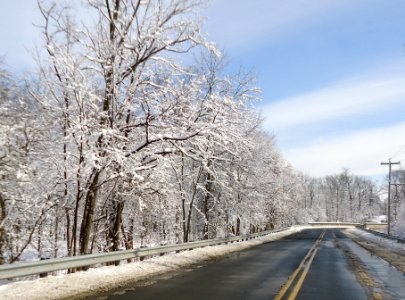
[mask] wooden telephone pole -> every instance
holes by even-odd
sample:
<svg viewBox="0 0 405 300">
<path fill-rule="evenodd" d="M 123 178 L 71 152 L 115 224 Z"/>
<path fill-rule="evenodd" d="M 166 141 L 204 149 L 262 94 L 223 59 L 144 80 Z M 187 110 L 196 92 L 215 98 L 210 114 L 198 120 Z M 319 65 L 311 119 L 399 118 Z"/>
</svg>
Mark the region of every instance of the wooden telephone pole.
<svg viewBox="0 0 405 300">
<path fill-rule="evenodd" d="M 391 221 L 391 192 L 390 194 L 391 188 L 391 177 L 392 165 L 397 165 L 401 163 L 399 162 L 391 162 L 391 157 L 388 162 L 381 162 L 381 165 L 388 165 L 389 167 L 388 186 L 388 194 L 387 213 L 387 234 L 390 235 Z"/>
</svg>

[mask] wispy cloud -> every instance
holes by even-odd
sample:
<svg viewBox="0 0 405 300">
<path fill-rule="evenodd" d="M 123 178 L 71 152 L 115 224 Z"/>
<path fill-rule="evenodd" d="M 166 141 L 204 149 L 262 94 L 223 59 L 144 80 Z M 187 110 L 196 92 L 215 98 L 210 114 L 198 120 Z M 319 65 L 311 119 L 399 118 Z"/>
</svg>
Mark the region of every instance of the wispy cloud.
<svg viewBox="0 0 405 300">
<path fill-rule="evenodd" d="M 358 76 L 354 76 L 324 88 L 281 100 L 265 105 L 262 109 L 262 113 L 265 118 L 265 129 L 274 132 L 282 142 L 285 158 L 293 164 L 297 169 L 314 176 L 321 176 L 338 173 L 344 168 L 348 168 L 358 175 L 383 177 L 387 170 L 379 165 L 381 161 L 386 160 L 405 143 L 405 123 L 400 111 L 405 111 L 405 70 L 403 61 L 397 61 Z"/>
<path fill-rule="evenodd" d="M 385 110 L 389 107 L 393 108 L 395 104 L 404 104 L 405 94 L 405 71 L 403 68 L 402 71 L 391 74 L 377 70 L 371 73 L 380 75 L 368 75 L 349 79 L 322 89 L 310 92 L 274 102 L 267 105 L 262 108 L 263 115 L 266 119 L 264 125 L 266 129 L 274 131 L 309 124 L 313 124 L 333 120 L 344 117 L 359 116 L 370 114 L 383 110 Z"/>
<path fill-rule="evenodd" d="M 359 175 L 366 176 L 374 176 L 386 174 L 387 169 L 379 165 L 381 161 L 386 161 L 391 155 L 405 144 L 404 135 L 405 137 L 405 122 L 386 127 L 359 131 L 354 132 L 348 135 L 340 136 L 330 139 L 313 143 L 307 147 L 289 149 L 284 152 L 286 159 L 291 162 L 294 167 L 307 173 L 314 176 L 323 176 L 327 174 L 335 174 L 340 172 L 343 167 L 348 168 L 353 172 Z"/>
<path fill-rule="evenodd" d="M 212 2 L 208 12 L 209 20 L 206 30 L 211 33 L 213 38 L 219 43 L 221 47 L 234 48 L 249 47 L 251 43 L 260 40 L 268 42 L 274 40 L 285 37 L 286 33 L 298 32 L 344 12 L 346 8 L 359 6 L 364 1 L 339 0 L 341 1 L 329 0 L 318 1 L 296 0 L 270 1 L 266 0 L 255 0 L 253 5 L 252 1 L 238 0 L 234 0 L 231 2 L 218 0 Z"/>
</svg>

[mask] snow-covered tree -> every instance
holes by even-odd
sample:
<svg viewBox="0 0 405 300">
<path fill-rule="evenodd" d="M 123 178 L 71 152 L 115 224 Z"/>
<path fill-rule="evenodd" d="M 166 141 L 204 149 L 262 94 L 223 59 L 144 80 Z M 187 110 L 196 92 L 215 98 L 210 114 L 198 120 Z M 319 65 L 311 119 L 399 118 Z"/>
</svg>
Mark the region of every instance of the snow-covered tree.
<svg viewBox="0 0 405 300">
<path fill-rule="evenodd" d="M 63 194 L 68 223 L 69 249 L 70 254 L 87 253 L 90 247 L 95 218 L 105 218 L 108 230 L 107 238 L 113 250 L 117 249 L 122 220 L 122 213 L 129 190 L 143 184 L 143 173 L 156 166 L 156 156 L 165 154 L 164 143 L 186 140 L 198 135 L 204 128 L 194 126 L 193 122 L 181 116 L 181 110 L 187 111 L 193 100 L 181 93 L 185 70 L 173 60 L 171 53 L 182 53 L 205 41 L 199 36 L 199 27 L 189 15 L 201 1 L 89 1 L 86 8 L 94 21 L 82 22 L 75 20 L 70 9 L 44 1 L 39 3 L 45 22 L 43 29 L 49 60 L 41 63 L 43 90 L 35 96 L 54 118 L 58 129 L 60 150 L 51 158 L 57 165 L 60 188 L 54 192 Z"/>
<path fill-rule="evenodd" d="M 223 55 L 202 37 L 198 17 L 194 14 L 205 2 L 197 0 L 91 0 L 73 3 L 71 7 L 63 6 L 62 2 L 43 0 L 38 2 L 43 18 L 44 53 L 38 55 L 39 76 L 27 87 L 19 84 L 6 72 L 0 69 L 0 263 L 16 261 L 28 249 L 40 256 L 76 255 L 164 243 L 183 242 L 259 231 L 313 220 L 358 221 L 380 209 L 374 185 L 371 181 L 352 175 L 347 171 L 320 179 L 312 178 L 294 170 L 282 157 L 276 146 L 275 138 L 263 132 L 259 115 L 253 105 L 260 95 L 250 74 L 225 74 Z M 195 50 L 203 53 L 192 63 L 190 51 Z"/>
<path fill-rule="evenodd" d="M 17 261 L 23 252 L 31 243 L 36 233 L 37 226 L 41 221 L 44 214 L 49 209 L 46 200 L 38 190 L 37 180 L 40 172 L 38 161 L 35 161 L 35 147 L 41 138 L 40 117 L 36 118 L 31 117 L 38 113 L 38 109 L 29 94 L 27 85 L 19 82 L 1 66 L 0 75 L 0 263 Z"/>
<path fill-rule="evenodd" d="M 377 195 L 378 190 L 375 183 L 369 179 L 351 174 L 346 168 L 339 174 L 326 176 L 322 178 L 304 179 L 303 182 L 304 187 L 303 200 L 305 203 L 308 221 L 323 221 L 360 222 L 371 216 L 380 214 L 382 209 L 382 203 Z M 309 207 L 307 198 L 309 200 Z"/>
</svg>

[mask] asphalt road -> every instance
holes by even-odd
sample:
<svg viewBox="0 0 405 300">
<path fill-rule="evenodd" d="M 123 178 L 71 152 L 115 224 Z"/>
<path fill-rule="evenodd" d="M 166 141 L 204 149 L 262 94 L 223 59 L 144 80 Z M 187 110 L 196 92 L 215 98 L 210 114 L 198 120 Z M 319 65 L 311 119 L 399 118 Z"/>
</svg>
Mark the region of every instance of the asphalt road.
<svg viewBox="0 0 405 300">
<path fill-rule="evenodd" d="M 370 299 L 370 291 L 365 288 L 366 284 L 360 280 L 354 266 L 340 245 L 339 240 L 345 238 L 338 229 L 308 229 L 283 239 L 262 245 L 253 248 L 210 263 L 206 265 L 160 277 L 147 282 L 143 282 L 117 293 L 100 296 L 94 299 L 112 299 L 116 300 L 133 299 L 237 299 L 308 299 L 312 300 L 321 299 L 335 300 L 350 299 Z"/>
</svg>

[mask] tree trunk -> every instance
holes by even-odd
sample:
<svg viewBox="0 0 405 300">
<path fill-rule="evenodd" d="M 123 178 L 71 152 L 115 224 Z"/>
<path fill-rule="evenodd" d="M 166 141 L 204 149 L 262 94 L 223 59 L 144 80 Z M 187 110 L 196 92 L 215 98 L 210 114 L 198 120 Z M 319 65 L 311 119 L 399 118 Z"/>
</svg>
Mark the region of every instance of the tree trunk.
<svg viewBox="0 0 405 300">
<path fill-rule="evenodd" d="M 66 241 L 68 256 L 71 256 L 72 254 L 71 240 L 70 233 L 70 218 L 69 209 L 67 208 L 65 208 L 66 224 Z"/>
<path fill-rule="evenodd" d="M 209 202 L 212 197 L 213 193 L 213 189 L 212 182 L 214 178 L 213 177 L 210 173 L 208 173 L 206 178 L 205 187 L 205 194 L 203 207 L 203 211 L 205 220 L 204 219 L 205 222 L 203 230 L 203 239 L 205 240 L 209 239 L 209 211 L 208 206 L 209 208 Z M 207 169 L 211 168 L 212 164 L 212 160 L 208 160 L 207 165 Z"/>
<path fill-rule="evenodd" d="M 121 227 L 122 237 L 123 235 L 126 250 L 130 250 L 133 249 L 133 245 L 134 239 L 133 241 L 134 227 L 134 219 L 135 218 L 131 217 L 130 222 L 130 224 L 128 232 L 125 231 L 124 225 L 125 224 L 121 223 Z M 135 259 L 127 259 L 127 262 L 130 263 Z"/>
<path fill-rule="evenodd" d="M 209 239 L 209 211 L 208 207 L 209 205 L 209 201 L 211 197 L 212 184 L 211 183 L 212 177 L 209 173 L 207 176 L 205 188 L 206 188 L 206 193 L 204 199 L 203 209 L 204 219 L 205 223 L 203 229 L 203 239 L 205 240 Z M 210 164 L 210 162 L 208 165 L 209 168 Z"/>
<path fill-rule="evenodd" d="M 86 254 L 88 250 L 89 243 L 92 226 L 93 216 L 97 201 L 98 191 L 98 186 L 100 171 L 96 169 L 95 174 L 86 196 L 86 200 L 84 210 L 80 233 L 80 254 Z"/>
<path fill-rule="evenodd" d="M 4 248 L 6 244 L 6 236 L 4 227 L 4 223 L 3 223 L 6 217 L 6 205 L 5 200 L 0 192 L 0 265 L 4 264 L 5 263 L 4 254 Z"/>
<path fill-rule="evenodd" d="M 183 238 L 183 242 L 188 242 L 189 240 L 191 221 L 192 210 L 195 198 L 197 194 L 197 186 L 201 176 L 203 170 L 202 166 L 200 166 L 199 171 L 197 177 L 195 181 L 194 187 L 189 206 L 188 213 L 186 228 L 185 229 Z"/>
<path fill-rule="evenodd" d="M 54 230 L 54 257 L 56 258 L 58 254 L 58 247 L 59 233 L 58 235 L 59 227 L 59 211 L 58 206 L 56 206 L 55 213 Z"/>
<path fill-rule="evenodd" d="M 238 236 L 240 235 L 240 229 L 241 221 L 239 215 L 237 218 L 236 231 L 235 235 Z"/>
<path fill-rule="evenodd" d="M 124 202 L 122 201 L 118 201 L 114 203 L 113 207 L 114 205 L 113 217 L 112 215 L 109 231 L 109 239 L 112 245 L 111 250 L 115 251 L 119 250 L 120 240 L 120 235 L 119 235 L 121 227 L 122 221 L 122 213 L 124 206 Z"/>
</svg>

